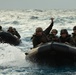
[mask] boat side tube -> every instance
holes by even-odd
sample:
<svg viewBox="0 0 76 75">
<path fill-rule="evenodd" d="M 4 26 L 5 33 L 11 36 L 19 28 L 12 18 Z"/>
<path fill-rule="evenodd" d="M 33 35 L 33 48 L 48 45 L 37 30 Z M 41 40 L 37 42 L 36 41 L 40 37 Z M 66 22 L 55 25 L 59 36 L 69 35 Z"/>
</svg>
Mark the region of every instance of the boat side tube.
<svg viewBox="0 0 76 75">
<path fill-rule="evenodd" d="M 66 44 L 60 43 L 58 43 L 54 42 L 53 44 L 52 42 L 52 49 L 58 52 L 58 51 L 61 52 L 70 53 L 76 55 L 76 47 L 71 46 Z"/>
</svg>

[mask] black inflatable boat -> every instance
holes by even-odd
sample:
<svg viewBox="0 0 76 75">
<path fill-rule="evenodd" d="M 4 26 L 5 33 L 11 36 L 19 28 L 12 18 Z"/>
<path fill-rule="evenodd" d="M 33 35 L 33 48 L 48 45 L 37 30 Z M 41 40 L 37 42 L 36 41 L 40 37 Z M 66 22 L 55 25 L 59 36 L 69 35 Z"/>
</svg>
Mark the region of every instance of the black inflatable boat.
<svg viewBox="0 0 76 75">
<path fill-rule="evenodd" d="M 0 32 L 0 42 L 3 43 L 8 43 L 14 45 L 19 45 L 20 41 L 20 40 L 16 38 L 16 37 L 11 34 L 7 32 Z"/>
<path fill-rule="evenodd" d="M 73 47 L 65 44 L 53 42 L 51 43 L 47 43 L 39 47 L 31 49 L 28 53 L 25 53 L 26 57 L 26 59 L 30 60 L 34 62 L 37 62 L 39 64 L 45 64 L 53 66 L 54 66 L 58 65 L 56 66 L 62 65 L 75 65 L 76 59 L 76 47 Z"/>
</svg>

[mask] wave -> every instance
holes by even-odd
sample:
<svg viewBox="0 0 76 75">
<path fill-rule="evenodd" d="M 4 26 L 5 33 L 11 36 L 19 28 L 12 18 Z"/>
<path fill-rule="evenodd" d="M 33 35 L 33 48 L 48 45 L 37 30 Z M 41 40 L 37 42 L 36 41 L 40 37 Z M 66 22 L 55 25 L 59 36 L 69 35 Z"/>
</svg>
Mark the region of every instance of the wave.
<svg viewBox="0 0 76 75">
<path fill-rule="evenodd" d="M 43 10 L 38 9 L 34 9 L 34 11 L 41 12 L 43 12 Z"/>
<path fill-rule="evenodd" d="M 12 24 L 17 24 L 18 26 L 19 22 L 17 21 L 13 21 Z"/>
<path fill-rule="evenodd" d="M 31 38 L 30 36 L 32 36 L 33 33 L 35 32 L 36 27 L 41 27 L 44 28 L 45 30 L 51 22 L 49 19 L 49 18 L 54 17 L 54 22 L 56 23 L 54 25 L 53 28 L 56 28 L 57 30 L 60 31 L 62 28 L 66 28 L 67 30 L 71 31 L 70 33 L 72 32 L 72 29 L 74 25 L 76 25 L 76 10 L 72 10 L 72 11 L 66 10 L 64 11 L 64 10 L 46 10 L 45 12 L 44 10 L 38 10 L 38 9 L 35 9 L 35 10 L 23 10 L 23 11 L 20 10 L 20 11 L 18 11 L 16 10 L 14 11 L 14 10 L 11 11 L 11 10 L 3 10 L 3 11 L 0 11 L 0 20 L 1 21 L 0 24 L 3 28 L 7 29 L 9 26 L 14 26 L 17 30 L 20 33 L 22 42 L 19 46 L 12 46 L 8 44 L 0 44 L 0 65 L 2 65 L 0 66 L 0 70 L 2 70 L 0 72 L 2 71 L 2 73 L 0 73 L 1 74 L 3 75 L 4 71 L 8 74 L 9 74 L 9 72 L 12 72 L 10 74 L 12 73 L 12 74 L 16 74 L 16 73 L 19 74 L 23 72 L 25 75 L 29 74 L 30 75 L 33 72 L 33 74 L 32 75 L 35 75 L 37 72 L 38 74 L 44 74 L 45 75 L 45 74 L 51 74 L 52 73 L 53 75 L 57 73 L 57 74 L 68 74 L 66 70 L 64 70 L 64 68 L 63 68 L 63 71 L 65 71 L 65 73 L 63 72 L 62 73 L 57 73 L 57 72 L 56 73 L 52 73 L 52 71 L 49 70 L 49 71 L 45 68 L 43 66 L 41 68 L 39 66 L 35 68 L 39 68 L 40 70 L 38 71 L 38 69 L 34 69 L 34 66 L 31 67 L 30 65 L 28 69 L 28 65 L 31 64 L 31 62 L 27 63 L 27 61 L 25 60 L 25 55 L 23 54 L 26 52 L 32 47 L 32 41 L 30 40 Z M 24 71 L 21 70 L 23 66 L 25 68 L 23 69 Z M 28 73 L 25 74 L 25 71 L 27 71 Z M 11 68 L 7 68 L 7 67 L 11 67 Z M 16 71 L 14 69 L 18 69 Z M 53 72 L 57 70 L 53 70 Z M 21 68 L 18 67 L 22 66 Z M 16 67 L 13 69 L 13 67 Z M 24 70 L 26 68 L 26 70 Z M 43 67 L 44 69 L 42 69 Z M 12 71 L 12 69 L 14 70 Z M 72 73 L 74 73 L 73 71 Z M 2 69 L 2 68 L 4 68 Z M 14 73 L 13 72 L 14 71 Z M 21 72 L 21 71 L 23 71 Z M 31 71 L 29 72 L 29 71 Z M 35 72 L 35 71 L 37 71 Z M 59 33 L 59 32 L 58 33 Z M 11 66 L 12 66 L 12 67 Z M 27 68 L 26 67 L 27 67 Z M 3 70 L 4 69 L 4 70 Z M 5 71 L 6 70 L 6 71 Z M 69 71 L 69 70 L 68 70 Z M 61 71 L 60 71 L 61 72 Z M 76 71 L 75 71 L 76 72 Z"/>
<path fill-rule="evenodd" d="M 12 66 L 13 65 L 13 66 L 16 66 L 22 63 L 20 61 L 22 60 L 23 61 L 25 60 L 25 56 L 24 53 L 19 48 L 15 47 L 8 44 L 0 44 L 0 64 L 1 66 L 8 66 L 9 65 L 9 66 Z M 20 62 L 20 63 L 19 63 Z"/>
<path fill-rule="evenodd" d="M 31 16 L 30 20 L 31 19 L 34 19 L 32 20 L 37 19 L 39 18 L 36 16 Z"/>
</svg>

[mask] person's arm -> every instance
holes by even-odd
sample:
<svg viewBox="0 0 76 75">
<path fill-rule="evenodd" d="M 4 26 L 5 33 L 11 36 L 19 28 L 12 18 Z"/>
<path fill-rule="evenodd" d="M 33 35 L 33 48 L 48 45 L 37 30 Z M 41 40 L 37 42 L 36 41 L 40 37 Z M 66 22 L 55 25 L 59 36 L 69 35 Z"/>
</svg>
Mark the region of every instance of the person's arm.
<svg viewBox="0 0 76 75">
<path fill-rule="evenodd" d="M 33 48 L 34 48 L 38 45 L 36 36 L 34 34 L 31 38 L 33 46 Z"/>
<path fill-rule="evenodd" d="M 49 34 L 53 26 L 53 22 L 54 24 L 53 19 L 55 18 L 51 18 L 51 22 L 52 21 L 49 27 L 48 27 L 43 31 L 47 36 Z"/>
<path fill-rule="evenodd" d="M 15 35 L 20 39 L 21 38 L 20 34 L 16 31 L 16 34 Z"/>
</svg>

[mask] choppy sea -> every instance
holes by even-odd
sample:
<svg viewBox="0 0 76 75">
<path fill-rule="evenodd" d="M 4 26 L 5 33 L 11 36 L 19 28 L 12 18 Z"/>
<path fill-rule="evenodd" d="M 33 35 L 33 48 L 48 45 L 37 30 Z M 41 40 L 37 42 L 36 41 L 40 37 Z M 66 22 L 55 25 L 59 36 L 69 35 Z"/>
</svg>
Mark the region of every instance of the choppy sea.
<svg viewBox="0 0 76 75">
<path fill-rule="evenodd" d="M 16 46 L 15 46 L 8 44 L 5 43 L 5 44 L 0 43 L 0 75 L 76 75 L 76 66 L 70 67 L 71 66 L 64 67 L 66 66 L 56 67 L 50 67 L 46 65 L 42 66 L 43 65 L 37 65 L 37 64 L 30 61 L 28 61 L 24 58 L 26 58 L 25 53 L 26 52 L 30 50 L 31 47 L 32 49 L 32 43 L 30 39 L 33 34 L 34 33 L 36 28 L 38 27 L 42 27 L 44 31 L 48 26 L 49 26 L 51 22 L 50 18 L 53 17 L 54 19 L 54 24 L 53 29 L 55 28 L 59 31 L 58 34 L 59 35 L 61 34 L 59 33 L 61 29 L 66 28 L 68 31 L 70 35 L 73 31 L 73 28 L 76 24 L 76 10 L 40 10 L 36 9 L 34 10 L 0 10 L 0 25 L 2 26 L 4 31 L 7 31 L 8 27 L 12 26 L 12 27 L 16 28 L 19 33 L 20 33 L 22 42 L 20 45 Z"/>
</svg>

